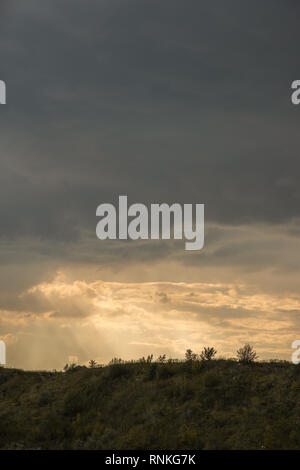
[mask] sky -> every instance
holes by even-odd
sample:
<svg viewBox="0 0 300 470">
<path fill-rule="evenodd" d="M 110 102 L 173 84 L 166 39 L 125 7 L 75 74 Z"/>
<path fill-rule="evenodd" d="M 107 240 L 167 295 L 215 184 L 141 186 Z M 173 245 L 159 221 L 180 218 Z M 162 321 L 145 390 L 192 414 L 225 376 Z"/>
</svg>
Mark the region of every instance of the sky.
<svg viewBox="0 0 300 470">
<path fill-rule="evenodd" d="M 253 345 L 261 359 L 291 359 L 291 343 L 300 337 L 300 243 L 299 130 L 300 108 L 291 104 L 291 83 L 300 77 L 299 40 L 300 3 L 296 0 L 215 0 L 211 1 L 173 0 L 2 0 L 0 8 L 0 78 L 7 84 L 7 104 L 0 107 L 0 338 L 7 344 L 7 364 L 27 369 L 61 369 L 70 358 L 83 365 L 91 358 L 102 364 L 114 357 L 134 359 L 151 354 L 183 359 L 187 347 L 199 353 L 204 346 L 215 346 L 219 357 L 235 357 L 237 349 L 247 342 Z M 186 252 L 180 240 L 99 241 L 96 236 L 96 207 L 103 202 L 115 204 L 122 193 L 128 196 L 129 203 L 205 203 L 205 245 L 202 251 Z"/>
</svg>

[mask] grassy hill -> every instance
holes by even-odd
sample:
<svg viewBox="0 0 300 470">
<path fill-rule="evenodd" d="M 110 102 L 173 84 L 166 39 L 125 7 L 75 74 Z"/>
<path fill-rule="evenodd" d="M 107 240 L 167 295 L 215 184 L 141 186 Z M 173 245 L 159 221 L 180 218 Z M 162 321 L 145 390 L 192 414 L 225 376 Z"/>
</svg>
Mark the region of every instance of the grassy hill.
<svg viewBox="0 0 300 470">
<path fill-rule="evenodd" d="M 0 449 L 208 449 L 300 449 L 300 367 L 286 362 L 278 363 L 260 363 L 245 365 L 229 360 L 196 361 L 175 363 L 121 363 L 99 368 L 78 367 L 65 372 L 27 372 L 20 370 L 0 368 Z"/>
</svg>

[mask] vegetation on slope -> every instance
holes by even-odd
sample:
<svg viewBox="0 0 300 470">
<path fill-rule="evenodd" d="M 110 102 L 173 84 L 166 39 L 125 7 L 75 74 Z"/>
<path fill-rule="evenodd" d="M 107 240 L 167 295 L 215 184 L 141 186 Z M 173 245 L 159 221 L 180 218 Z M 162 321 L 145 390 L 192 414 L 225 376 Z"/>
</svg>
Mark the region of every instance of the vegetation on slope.
<svg viewBox="0 0 300 470">
<path fill-rule="evenodd" d="M 4 368 L 0 369 L 0 449 L 215 449 L 300 449 L 300 367 L 287 362 L 253 363 L 237 362 L 233 360 L 205 360 L 193 357 L 184 362 L 169 362 L 162 358 L 160 362 L 153 362 L 151 358 L 135 363 L 114 363 L 104 367 L 71 367 L 65 372 L 30 372 Z"/>
</svg>

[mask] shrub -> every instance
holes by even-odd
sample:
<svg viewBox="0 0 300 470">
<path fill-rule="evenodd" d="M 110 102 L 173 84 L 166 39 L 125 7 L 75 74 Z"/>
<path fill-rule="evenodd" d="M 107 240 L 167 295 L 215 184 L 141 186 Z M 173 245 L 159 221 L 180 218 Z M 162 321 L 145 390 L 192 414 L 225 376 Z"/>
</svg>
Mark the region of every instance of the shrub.
<svg viewBox="0 0 300 470">
<path fill-rule="evenodd" d="M 64 414 L 70 416 L 74 416 L 81 412 L 87 406 L 88 402 L 80 391 L 72 391 L 72 390 L 66 394 L 64 398 L 63 405 Z"/>
<path fill-rule="evenodd" d="M 157 367 L 156 375 L 158 379 L 166 379 L 173 376 L 174 374 L 174 370 L 171 365 L 166 364 L 162 364 Z"/>
<path fill-rule="evenodd" d="M 190 349 L 187 349 L 185 354 L 185 358 L 187 362 L 193 361 L 197 360 L 198 357 L 197 354 L 193 353 L 194 352 Z"/>
<path fill-rule="evenodd" d="M 254 362 L 258 357 L 252 346 L 249 344 L 245 344 L 244 347 L 240 348 L 237 352 L 237 356 L 240 363 L 249 364 Z"/>
<path fill-rule="evenodd" d="M 119 363 L 114 363 L 116 364 L 111 364 L 108 369 L 108 374 L 109 378 L 113 379 L 117 379 L 123 377 L 127 377 L 129 376 L 131 372 L 130 369 L 130 365 Z"/>
<path fill-rule="evenodd" d="M 166 354 L 162 354 L 164 355 L 160 355 L 158 358 L 158 362 L 161 363 L 165 363 L 166 361 Z"/>
<path fill-rule="evenodd" d="M 147 376 L 148 380 L 154 380 L 156 376 L 157 368 L 157 364 L 155 363 L 151 363 L 148 369 L 148 373 Z"/>
<path fill-rule="evenodd" d="M 197 375 L 199 373 L 203 370 L 204 370 L 204 366 L 203 362 L 197 361 L 193 361 L 191 367 L 191 371 L 193 375 Z"/>
<path fill-rule="evenodd" d="M 118 364 L 122 364 L 123 362 L 124 361 L 120 358 L 116 358 L 116 357 L 112 359 L 111 360 L 109 363 L 109 365 Z"/>
<path fill-rule="evenodd" d="M 208 372 L 210 373 L 207 373 L 204 379 L 204 381 L 205 387 L 209 388 L 213 388 L 219 385 L 220 383 L 220 378 L 217 374 L 213 372 Z"/>
<path fill-rule="evenodd" d="M 204 347 L 200 355 L 200 358 L 203 360 L 210 360 L 215 356 L 217 352 L 214 348 L 215 347 Z"/>
</svg>

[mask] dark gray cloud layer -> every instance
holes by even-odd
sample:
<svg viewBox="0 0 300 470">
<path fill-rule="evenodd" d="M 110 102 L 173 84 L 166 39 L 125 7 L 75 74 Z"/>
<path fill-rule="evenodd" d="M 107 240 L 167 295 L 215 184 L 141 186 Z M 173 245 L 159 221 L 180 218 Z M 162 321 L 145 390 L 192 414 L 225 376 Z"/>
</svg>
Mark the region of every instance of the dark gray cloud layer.
<svg viewBox="0 0 300 470">
<path fill-rule="evenodd" d="M 116 201 L 116 197 L 123 193 L 140 202 L 205 202 L 207 220 L 229 224 L 250 221 L 282 222 L 300 215 L 299 164 L 299 109 L 290 104 L 290 83 L 300 76 L 299 45 L 299 4 L 295 1 L 192 1 L 120 0 L 88 1 L 78 0 L 20 1 L 13 0 L 3 9 L 0 36 L 0 71 L 8 86 L 8 105 L 0 109 L 1 152 L 0 189 L 1 237 L 17 237 L 27 235 L 60 240 L 76 240 L 82 230 L 95 230 L 95 206 L 104 201 Z"/>
<path fill-rule="evenodd" d="M 77 355 L 83 361 L 93 357 L 102 363 L 114 356 L 131 358 L 155 352 L 179 355 L 188 347 L 212 344 L 226 356 L 246 340 L 255 343 L 261 357 L 290 357 L 290 344 L 298 336 L 300 239 L 299 141 L 300 107 L 291 105 L 291 82 L 300 78 L 299 33 L 300 5 L 298 0 L 199 0 L 2 0 L 0 7 L 0 79 L 7 81 L 8 104 L 0 108 L 0 337 L 7 343 L 9 360 L 24 367 L 62 367 L 68 355 Z M 185 252 L 182 241 L 100 242 L 96 237 L 96 207 L 103 202 L 116 202 L 119 194 L 127 194 L 130 202 L 206 203 L 205 249 L 198 252 Z"/>
</svg>

